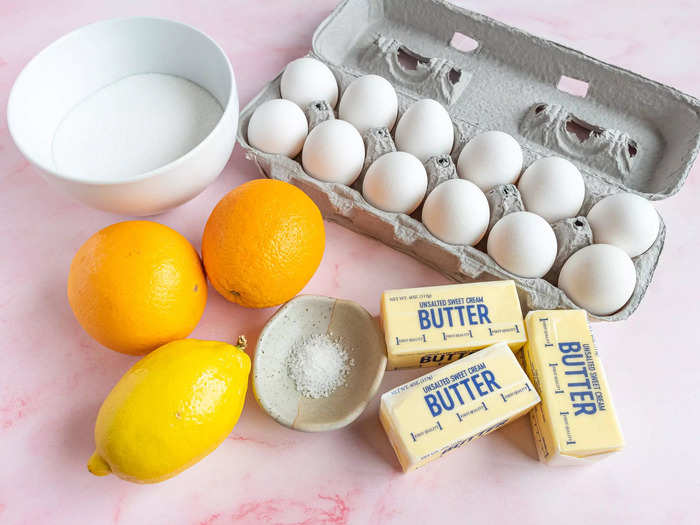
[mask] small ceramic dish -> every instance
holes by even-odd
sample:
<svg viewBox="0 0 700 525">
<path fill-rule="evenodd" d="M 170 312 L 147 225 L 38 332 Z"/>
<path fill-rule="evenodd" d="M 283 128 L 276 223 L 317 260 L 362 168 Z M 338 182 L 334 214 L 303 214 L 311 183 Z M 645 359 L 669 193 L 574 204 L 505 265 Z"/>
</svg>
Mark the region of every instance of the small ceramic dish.
<svg viewBox="0 0 700 525">
<path fill-rule="evenodd" d="M 88 205 L 111 212 L 139 216 L 156 214 L 183 203 L 197 195 L 221 173 L 234 147 L 238 118 L 238 101 L 234 73 L 225 52 L 209 37 L 188 25 L 162 19 L 137 17 L 102 21 L 76 30 L 62 37 L 34 57 L 20 73 L 10 93 L 7 112 L 8 129 L 17 147 L 47 180 Z"/>
<path fill-rule="evenodd" d="M 321 296 L 303 295 L 294 298 L 280 308 L 266 324 L 259 337 L 253 362 L 253 386 L 256 399 L 262 408 L 279 423 L 292 429 L 311 432 L 339 429 L 349 424 L 359 416 L 376 393 L 383 377 L 387 362 L 384 338 L 377 321 L 363 308 L 355 302 Z M 344 385 L 339 387 L 328 397 L 315 399 L 302 396 L 289 376 L 287 366 L 287 357 L 294 343 L 308 336 L 327 334 L 345 341 L 348 358 L 354 360 Z"/>
</svg>

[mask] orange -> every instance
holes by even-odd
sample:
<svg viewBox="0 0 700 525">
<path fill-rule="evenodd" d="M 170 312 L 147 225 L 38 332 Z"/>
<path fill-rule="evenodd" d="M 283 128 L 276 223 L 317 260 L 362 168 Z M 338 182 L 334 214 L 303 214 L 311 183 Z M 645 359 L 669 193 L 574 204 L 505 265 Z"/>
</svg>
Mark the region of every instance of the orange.
<svg viewBox="0 0 700 525">
<path fill-rule="evenodd" d="M 111 225 L 97 232 L 80 247 L 71 264 L 67 289 L 69 302 L 77 320 L 90 335 L 103 345 L 113 350 L 128 354 L 145 354 L 171 341 L 187 337 L 198 323 L 204 311 L 207 294 L 206 281 L 198 254 L 186 238 L 169 227 L 151 221 L 128 221 Z"/>
<path fill-rule="evenodd" d="M 202 257 L 207 274 L 214 288 L 227 300 L 249 307 L 260 308 L 278 305 L 294 297 L 308 282 L 320 264 L 325 246 L 325 234 L 322 216 L 314 202 L 302 191 L 289 183 L 268 179 L 257 179 L 241 185 L 224 196 L 211 213 L 204 230 L 202 242 Z"/>
</svg>

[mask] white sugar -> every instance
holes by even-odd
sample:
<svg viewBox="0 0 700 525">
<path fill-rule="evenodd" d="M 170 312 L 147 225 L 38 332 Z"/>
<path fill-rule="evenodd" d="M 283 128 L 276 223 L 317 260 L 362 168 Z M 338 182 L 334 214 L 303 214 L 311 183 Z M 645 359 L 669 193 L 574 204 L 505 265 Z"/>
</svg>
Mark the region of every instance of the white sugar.
<svg viewBox="0 0 700 525">
<path fill-rule="evenodd" d="M 307 397 L 318 398 L 327 397 L 340 386 L 344 385 L 350 369 L 354 364 L 354 360 L 348 358 L 348 354 L 340 339 L 325 334 L 310 336 L 300 340 L 293 345 L 287 360 L 288 374 L 294 382 L 299 393 Z"/>
<path fill-rule="evenodd" d="M 56 130 L 52 146 L 53 159 L 56 169 L 76 176 L 124 180 L 163 166 L 177 159 L 197 146 L 214 128 L 221 117 L 223 111 L 219 103 L 209 92 L 193 82 L 173 75 L 149 73 L 128 76 L 101 89 L 85 99 L 69 112 Z"/>
</svg>

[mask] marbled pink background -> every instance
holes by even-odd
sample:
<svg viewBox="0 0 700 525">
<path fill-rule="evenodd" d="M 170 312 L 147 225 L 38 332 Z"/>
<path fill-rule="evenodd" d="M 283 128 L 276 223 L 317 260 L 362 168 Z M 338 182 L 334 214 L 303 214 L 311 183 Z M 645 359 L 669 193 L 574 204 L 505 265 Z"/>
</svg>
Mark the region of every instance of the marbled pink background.
<svg viewBox="0 0 700 525">
<path fill-rule="evenodd" d="M 98 407 L 110 388 L 136 359 L 105 350 L 83 332 L 71 314 L 65 295 L 66 276 L 73 253 L 95 230 L 125 218 L 89 209 L 53 190 L 27 166 L 7 135 L 5 111 L 9 89 L 22 66 L 39 50 L 69 30 L 105 17 L 144 14 L 169 17 L 197 26 L 221 43 L 235 66 L 243 105 L 290 60 L 307 52 L 313 31 L 336 2 L 140 0 L 82 1 L 3 0 L 0 4 L 0 231 L 3 246 L 0 271 L 0 524 L 184 523 L 218 525 L 229 523 L 567 523 L 699 524 L 700 460 L 698 409 L 698 286 L 700 170 L 697 166 L 679 195 L 657 204 L 668 226 L 668 238 L 656 276 L 639 311 L 626 323 L 594 325 L 628 444 L 625 452 L 588 468 L 558 470 L 539 465 L 526 418 L 415 473 L 403 475 L 377 420 L 377 401 L 348 429 L 324 434 L 302 434 L 283 428 L 264 414 L 250 395 L 241 420 L 230 438 L 203 462 L 168 482 L 150 486 L 131 485 L 114 477 L 94 478 L 84 466 L 93 449 L 92 428 Z M 608 1 L 529 1 L 463 1 L 468 7 L 700 96 L 700 2 L 687 0 Z M 321 267 L 305 291 L 353 299 L 377 314 L 380 293 L 387 288 L 444 283 L 445 278 L 407 257 L 333 224 L 327 224 L 328 244 Z M 223 175 L 195 200 L 155 219 L 180 231 L 199 247 L 203 225 L 214 204 L 231 188 L 258 175 L 237 147 Z M 233 341 L 241 331 L 254 339 L 273 310 L 247 310 L 227 303 L 212 290 L 204 317 L 193 336 Z M 388 372 L 381 392 L 420 374 L 416 371 Z"/>
</svg>

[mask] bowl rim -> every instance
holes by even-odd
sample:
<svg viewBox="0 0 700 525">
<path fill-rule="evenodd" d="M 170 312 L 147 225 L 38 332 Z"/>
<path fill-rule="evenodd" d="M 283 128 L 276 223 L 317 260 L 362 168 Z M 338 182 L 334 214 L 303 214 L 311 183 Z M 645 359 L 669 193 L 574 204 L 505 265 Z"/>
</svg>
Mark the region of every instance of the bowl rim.
<svg viewBox="0 0 700 525">
<path fill-rule="evenodd" d="M 32 164 L 51 176 L 65 181 L 96 186 L 116 186 L 145 180 L 171 171 L 192 158 L 208 143 L 212 141 L 214 136 L 221 128 L 225 120 L 229 119 L 232 113 L 238 111 L 238 101 L 237 88 L 234 70 L 224 49 L 212 38 L 202 31 L 186 23 L 162 17 L 146 16 L 127 16 L 106 19 L 91 23 L 74 29 L 55 40 L 42 49 L 27 62 L 15 79 L 8 97 L 6 116 L 9 134 L 20 153 Z M 28 154 L 17 139 L 13 130 L 14 115 L 13 100 L 19 81 L 25 73 L 28 67 L 51 48 L 63 41 L 73 37 L 86 29 L 96 26 L 128 22 L 138 20 L 144 20 L 175 25 L 197 34 L 210 42 L 223 58 L 226 66 L 230 87 L 227 100 L 219 119 L 207 136 L 191 149 L 179 157 L 157 168 L 127 178 L 95 179 L 88 177 L 80 177 L 57 171 L 37 160 L 35 156 Z"/>
<path fill-rule="evenodd" d="M 352 300 L 317 294 L 299 294 L 285 303 L 267 320 L 258 337 L 252 362 L 253 368 L 251 375 L 251 380 L 255 399 L 262 410 L 279 424 L 293 430 L 305 432 L 320 432 L 337 430 L 343 428 L 356 420 L 364 411 L 377 394 L 385 373 L 387 360 L 385 353 L 383 357 L 383 363 L 380 367 L 379 372 L 374 378 L 366 397 L 343 416 L 332 423 L 320 423 L 310 422 L 300 425 L 296 424 L 296 419 L 290 423 L 285 422 L 271 413 L 270 408 L 273 406 L 258 397 L 257 376 L 259 357 L 257 350 L 260 340 L 277 318 L 281 316 L 294 303 L 306 300 L 328 302 L 333 303 L 333 310 L 339 304 L 358 309 L 366 314 L 370 322 L 376 322 L 375 318 L 360 304 Z M 380 341 L 384 342 L 384 337 L 380 327 L 376 326 Z"/>
</svg>

